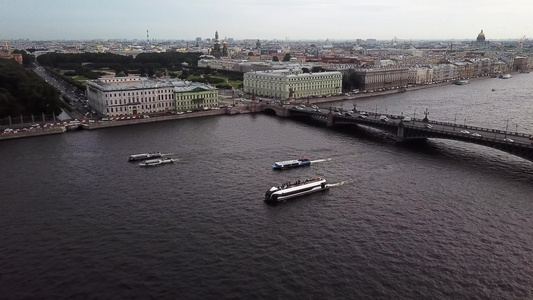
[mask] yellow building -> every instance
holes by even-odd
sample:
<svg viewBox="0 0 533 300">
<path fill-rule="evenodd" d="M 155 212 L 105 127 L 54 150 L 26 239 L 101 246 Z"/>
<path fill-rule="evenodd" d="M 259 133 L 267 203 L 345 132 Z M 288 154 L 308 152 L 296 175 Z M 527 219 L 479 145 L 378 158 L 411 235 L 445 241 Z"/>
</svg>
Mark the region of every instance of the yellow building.
<svg viewBox="0 0 533 300">
<path fill-rule="evenodd" d="M 331 72 L 305 73 L 301 70 L 273 70 L 248 72 L 244 74 L 243 87 L 244 92 L 256 95 L 286 100 L 290 98 L 298 99 L 319 96 L 335 95 L 341 93 L 342 89 L 342 73 L 337 71 Z"/>
<path fill-rule="evenodd" d="M 177 111 L 195 110 L 207 108 L 216 107 L 219 105 L 218 96 L 218 89 L 208 85 L 197 83 L 184 82 L 174 88 L 175 106 Z"/>
</svg>

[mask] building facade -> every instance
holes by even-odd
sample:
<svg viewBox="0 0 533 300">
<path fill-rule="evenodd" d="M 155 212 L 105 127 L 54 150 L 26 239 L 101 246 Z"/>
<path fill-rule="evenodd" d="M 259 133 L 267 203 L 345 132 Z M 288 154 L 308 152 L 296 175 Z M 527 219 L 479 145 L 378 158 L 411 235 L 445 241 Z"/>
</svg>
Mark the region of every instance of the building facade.
<svg viewBox="0 0 533 300">
<path fill-rule="evenodd" d="M 433 82 L 433 69 L 432 69 L 428 67 L 421 67 L 419 68 L 413 68 L 409 69 L 408 83 L 410 84 L 419 85 L 424 85 Z"/>
<path fill-rule="evenodd" d="M 459 78 L 459 74 L 457 66 L 456 66 L 452 64 L 438 64 L 440 65 L 435 65 L 431 66 L 431 67 L 433 71 L 433 82 L 437 83 L 442 82 L 446 82 L 455 80 Z"/>
<path fill-rule="evenodd" d="M 319 96 L 335 95 L 341 93 L 342 89 L 342 73 L 337 71 L 333 72 L 305 73 L 300 70 L 285 70 L 276 70 L 249 72 L 244 74 L 243 87 L 244 92 L 260 96 L 270 97 L 285 100 L 292 98 L 298 99 Z"/>
<path fill-rule="evenodd" d="M 102 78 L 95 80 L 90 80 L 86 82 L 87 87 L 86 91 L 88 99 L 88 103 L 90 107 L 101 115 L 110 117 L 139 115 L 176 110 L 177 106 L 176 95 L 181 95 L 184 90 L 188 89 L 187 100 L 191 99 L 196 99 L 197 106 L 207 104 L 211 104 L 218 105 L 218 92 L 212 92 L 213 88 L 200 83 L 196 83 L 184 82 L 178 79 L 150 79 L 142 77 L 114 77 L 112 78 Z M 212 97 L 211 93 L 216 94 L 216 103 Z M 207 90 L 210 90 L 209 96 L 205 96 Z M 186 104 L 180 102 L 180 107 Z M 192 104 L 187 106 L 192 109 Z"/>
<path fill-rule="evenodd" d="M 359 69 L 354 71 L 361 77 L 361 90 L 370 90 L 389 89 L 393 88 L 406 87 L 409 82 L 409 68 L 385 68 L 383 69 Z"/>
<path fill-rule="evenodd" d="M 184 82 L 179 84 L 174 88 L 175 106 L 177 111 L 197 110 L 202 109 L 215 107 L 219 107 L 218 93 L 218 89 L 208 85 L 188 82 Z"/>
</svg>

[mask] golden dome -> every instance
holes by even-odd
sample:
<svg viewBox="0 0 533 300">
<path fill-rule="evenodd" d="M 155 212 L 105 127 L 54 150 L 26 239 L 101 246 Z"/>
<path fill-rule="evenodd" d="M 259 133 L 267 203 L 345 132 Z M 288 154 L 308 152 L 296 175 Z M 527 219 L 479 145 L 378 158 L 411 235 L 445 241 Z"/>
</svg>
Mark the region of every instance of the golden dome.
<svg viewBox="0 0 533 300">
<path fill-rule="evenodd" d="M 485 36 L 483 32 L 483 30 L 480 30 L 482 31 L 478 34 L 477 39 L 478 42 L 484 42 L 485 40 Z"/>
</svg>

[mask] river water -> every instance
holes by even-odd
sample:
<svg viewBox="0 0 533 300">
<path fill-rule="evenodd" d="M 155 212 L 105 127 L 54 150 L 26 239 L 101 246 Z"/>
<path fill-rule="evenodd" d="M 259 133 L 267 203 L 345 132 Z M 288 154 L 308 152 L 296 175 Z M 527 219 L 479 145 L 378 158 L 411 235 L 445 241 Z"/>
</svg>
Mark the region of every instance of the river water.
<svg viewBox="0 0 533 300">
<path fill-rule="evenodd" d="M 490 148 L 454 141 L 434 140 L 412 145 L 397 145 L 385 134 L 360 130 L 337 130 L 267 115 L 257 114 L 191 119 L 7 141 L 0 143 L 1 194 L 0 209 L 0 299 L 477 299 L 533 299 L 533 163 Z M 427 107 L 430 119 L 525 132 L 533 131 L 532 107 L 533 74 L 519 74 L 510 79 L 484 79 L 462 86 L 453 85 L 387 96 L 356 100 L 357 109 L 394 113 L 420 116 Z M 263 202 L 264 192 L 275 184 L 322 176 L 335 185 L 327 191 L 272 205 Z M 180 161 L 172 165 L 144 169 L 127 161 L 128 155 L 159 150 Z M 282 171 L 271 170 L 272 162 L 300 157 L 322 160 L 309 167 Z M 334 104 L 353 109 L 353 100 Z"/>
</svg>

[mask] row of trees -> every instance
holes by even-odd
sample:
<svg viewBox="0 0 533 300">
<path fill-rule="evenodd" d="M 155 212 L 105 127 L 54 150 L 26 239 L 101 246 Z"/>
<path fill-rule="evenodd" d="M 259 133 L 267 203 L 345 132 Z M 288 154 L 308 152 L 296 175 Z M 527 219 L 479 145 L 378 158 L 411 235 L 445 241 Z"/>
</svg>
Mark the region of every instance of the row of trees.
<svg viewBox="0 0 533 300">
<path fill-rule="evenodd" d="M 59 92 L 34 73 L 26 69 L 14 60 L 2 60 L 0 62 L 0 119 L 9 116 L 14 116 L 34 114 L 60 114 L 62 109 L 67 107 L 60 99 Z"/>
<path fill-rule="evenodd" d="M 94 70 L 105 69 L 114 69 L 118 68 L 130 70 L 139 70 L 142 68 L 164 68 L 170 70 L 181 70 L 185 66 L 197 66 L 197 62 L 201 53 L 189 53 L 166 52 L 162 53 L 141 53 L 134 57 L 108 53 L 82 53 L 76 54 L 48 53 L 37 57 L 37 61 L 42 65 L 52 68 L 67 69 L 72 69 L 76 66 L 83 66 Z"/>
</svg>

